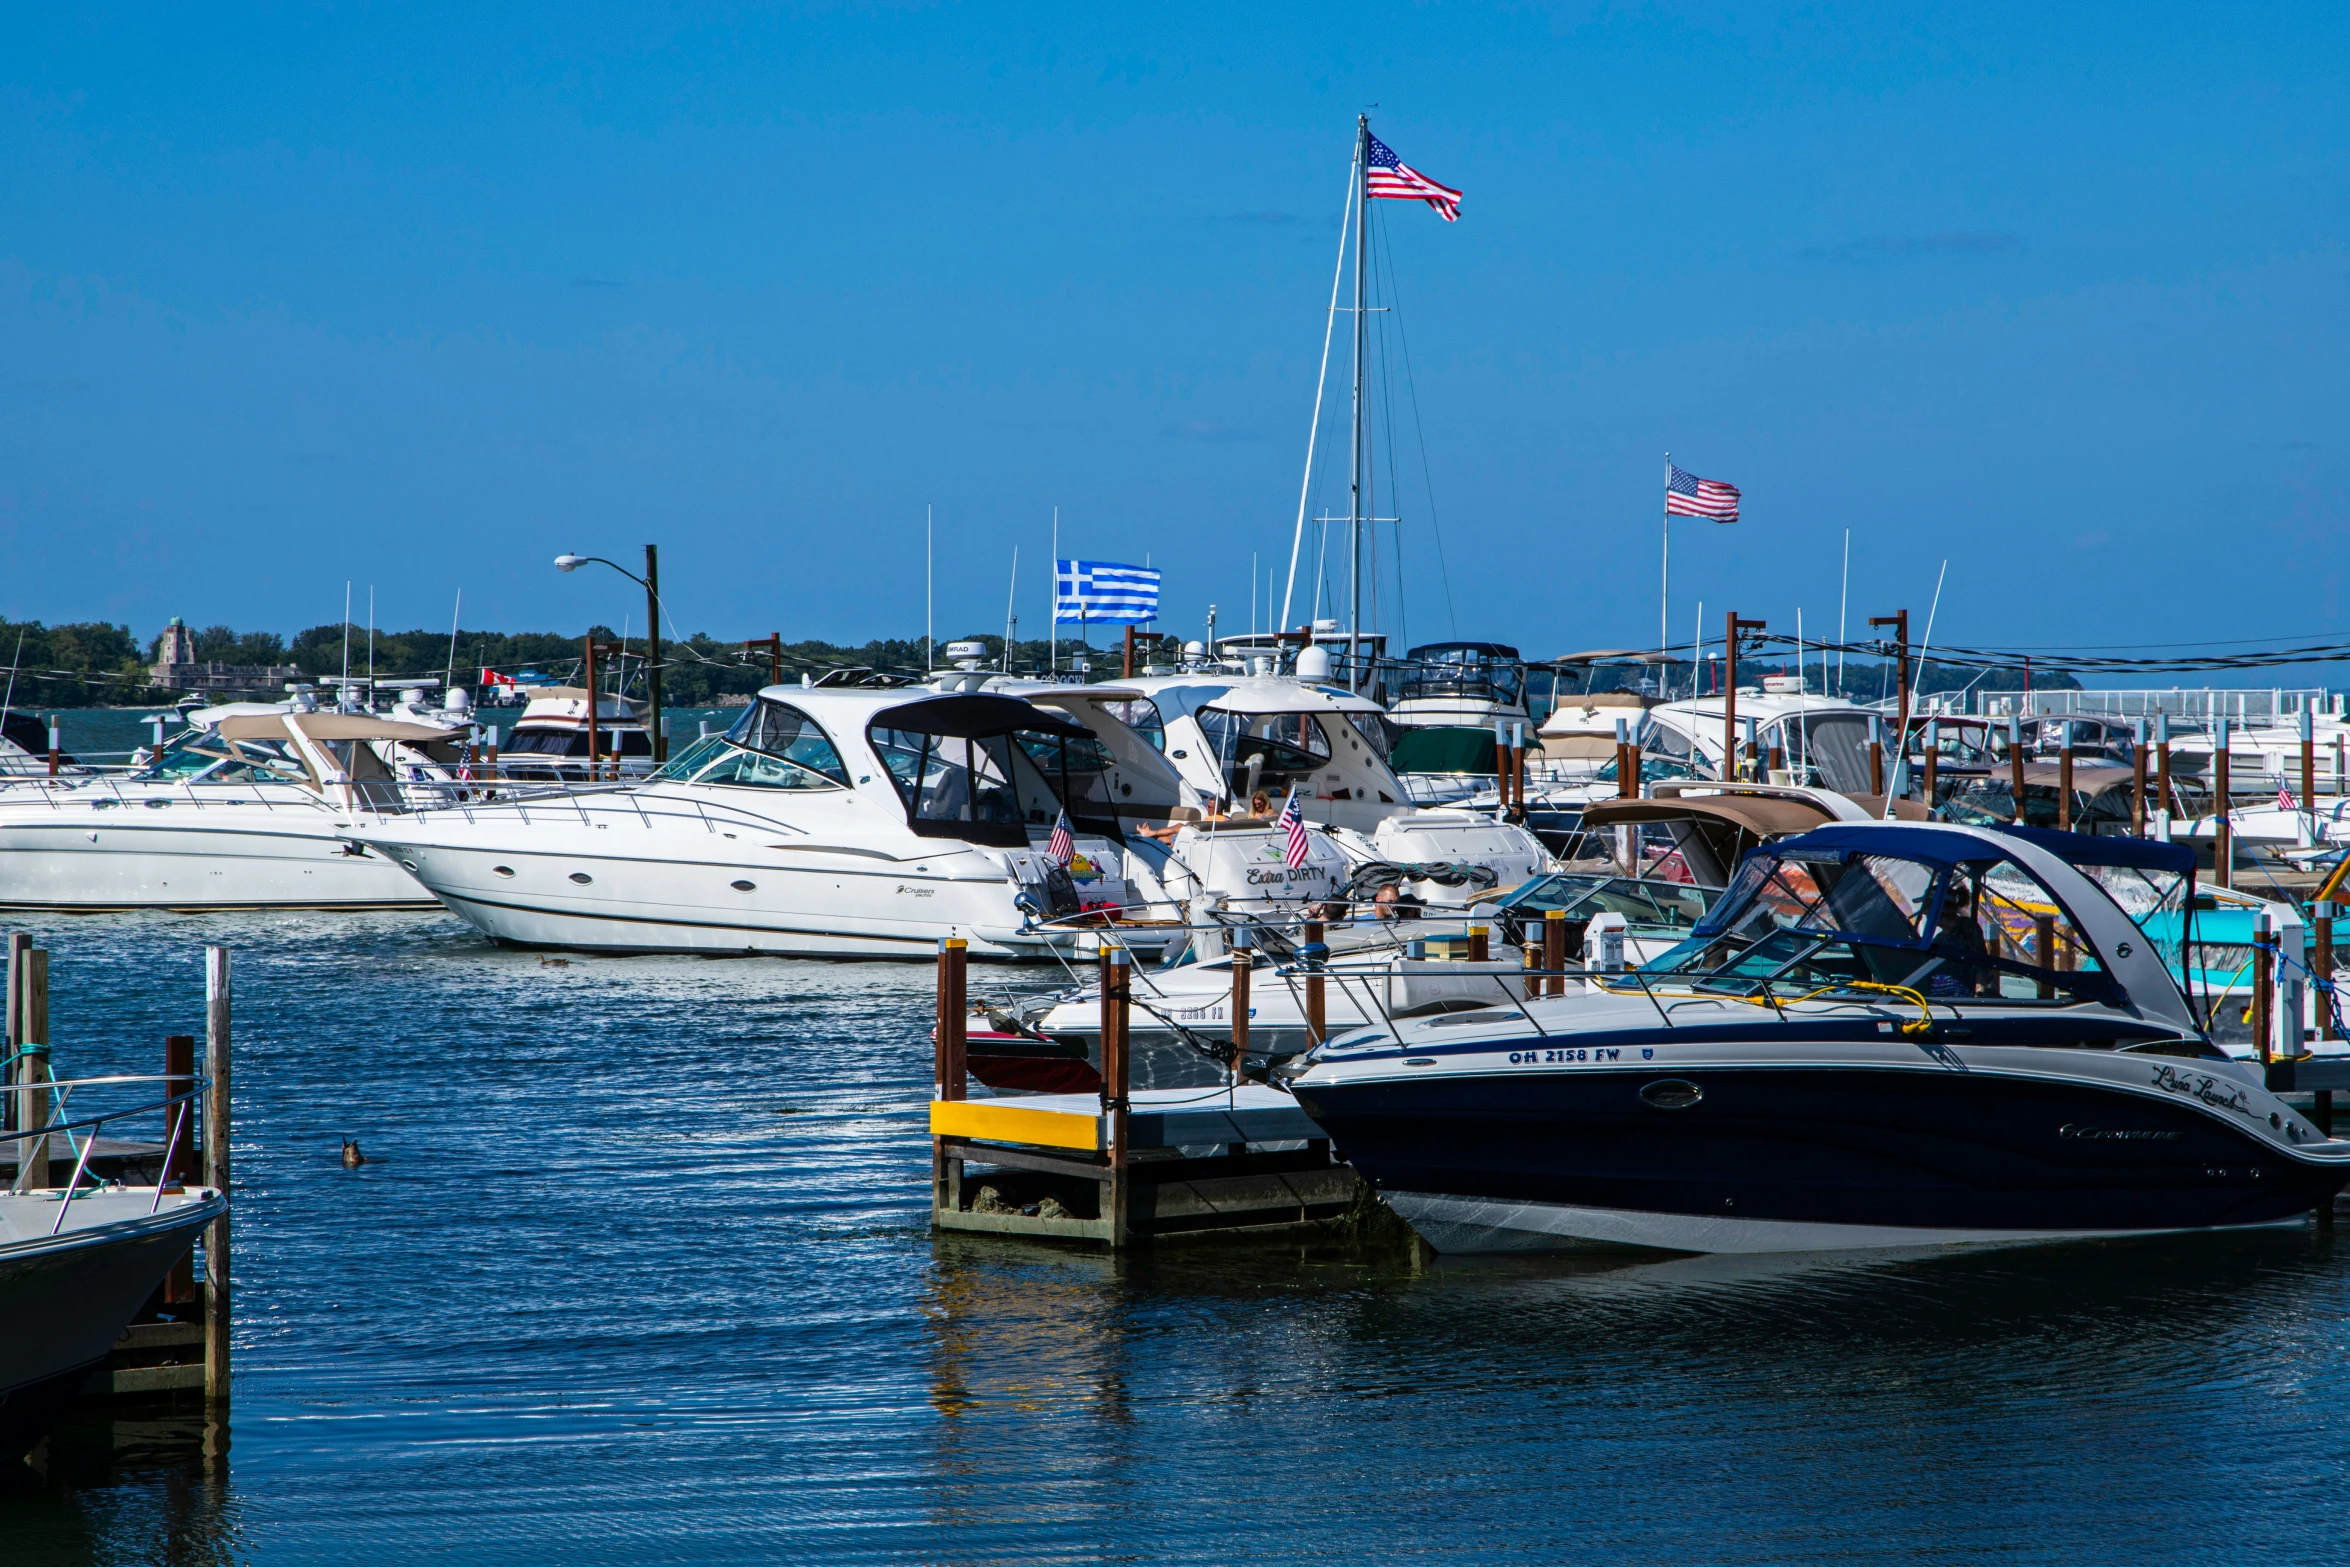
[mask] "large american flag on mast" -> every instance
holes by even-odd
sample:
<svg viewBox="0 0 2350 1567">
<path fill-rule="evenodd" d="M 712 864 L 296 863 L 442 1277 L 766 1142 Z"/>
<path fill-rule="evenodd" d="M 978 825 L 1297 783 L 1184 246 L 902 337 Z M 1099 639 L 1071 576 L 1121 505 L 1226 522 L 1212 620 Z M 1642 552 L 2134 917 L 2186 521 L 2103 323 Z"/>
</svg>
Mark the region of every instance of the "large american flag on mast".
<svg viewBox="0 0 2350 1567">
<path fill-rule="evenodd" d="M 1391 148 L 1366 132 L 1368 145 L 1366 165 L 1366 196 L 1376 199 L 1423 200 L 1449 221 L 1457 221 L 1462 192 L 1443 186 L 1402 162 Z"/>
<path fill-rule="evenodd" d="M 1711 518 L 1720 522 L 1730 523 L 1737 521 L 1740 492 L 1737 487 L 1726 482 L 1696 478 L 1668 462 L 1669 474 L 1664 514 Z"/>
<path fill-rule="evenodd" d="M 1294 871 L 1302 868 L 1310 857 L 1310 847 L 1305 824 L 1297 802 L 1296 791 L 1293 786 L 1277 822 L 1285 834 L 1284 862 L 1287 869 Z"/>
</svg>

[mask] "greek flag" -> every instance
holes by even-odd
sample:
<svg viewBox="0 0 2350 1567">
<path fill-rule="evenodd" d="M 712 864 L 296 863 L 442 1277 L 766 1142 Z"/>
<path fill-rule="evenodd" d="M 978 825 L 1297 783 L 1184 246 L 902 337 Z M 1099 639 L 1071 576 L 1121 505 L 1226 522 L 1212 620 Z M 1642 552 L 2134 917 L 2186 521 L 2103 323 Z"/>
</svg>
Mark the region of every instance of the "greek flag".
<svg viewBox="0 0 2350 1567">
<path fill-rule="evenodd" d="M 1097 561 L 1057 560 L 1055 576 L 1054 620 L 1071 623 L 1147 623 L 1157 618 L 1161 573 L 1151 568 Z"/>
</svg>

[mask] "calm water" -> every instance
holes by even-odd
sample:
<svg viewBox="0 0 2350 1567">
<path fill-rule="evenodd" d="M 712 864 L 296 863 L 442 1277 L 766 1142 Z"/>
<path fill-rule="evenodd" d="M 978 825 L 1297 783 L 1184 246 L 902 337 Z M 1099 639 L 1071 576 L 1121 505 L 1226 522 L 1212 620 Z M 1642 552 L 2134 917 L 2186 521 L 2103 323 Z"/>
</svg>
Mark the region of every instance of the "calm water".
<svg viewBox="0 0 2350 1567">
<path fill-rule="evenodd" d="M 1165 1252 L 1127 1262 L 929 1234 L 924 1223 L 927 978 L 920 970 L 757 961 L 570 960 L 498 952 L 439 917 L 115 918 L 49 920 L 59 1061 L 69 1071 L 153 1070 L 164 1032 L 201 1030 L 200 943 L 233 945 L 238 1005 L 238 1368 L 229 1457 L 208 1473 L 188 1424 L 88 1430 L 61 1444 L 47 1487 L 0 1500 L 0 1562 L 472 1563 L 1301 1561 L 1898 1562 L 2339 1562 L 2350 1534 L 2350 1260 L 2316 1234 L 2056 1248 L 1922 1260 L 1444 1265 L 1425 1275 L 1291 1247 Z M 347 1134 L 374 1162 L 341 1168 Z"/>
</svg>

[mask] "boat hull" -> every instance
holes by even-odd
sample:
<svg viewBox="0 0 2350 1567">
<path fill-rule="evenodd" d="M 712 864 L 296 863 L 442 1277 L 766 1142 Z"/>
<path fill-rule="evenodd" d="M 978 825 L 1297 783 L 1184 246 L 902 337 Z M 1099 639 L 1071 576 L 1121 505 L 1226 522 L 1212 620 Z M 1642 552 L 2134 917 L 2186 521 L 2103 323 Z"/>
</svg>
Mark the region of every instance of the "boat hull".
<svg viewBox="0 0 2350 1567">
<path fill-rule="evenodd" d="M 155 1193 L 149 1188 L 78 1196 L 67 1215 L 74 1226 L 53 1239 L 43 1232 L 58 1214 L 55 1200 L 42 1194 L 0 1197 L 0 1295 L 0 1460 L 19 1457 L 38 1441 L 61 1408 L 73 1399 L 170 1267 L 189 1251 L 202 1227 L 225 1211 L 225 1202 L 206 1190 L 168 1198 L 162 1212 L 148 1214 Z"/>
<path fill-rule="evenodd" d="M 132 910 L 215 911 L 263 908 L 430 909 L 435 901 L 396 864 L 342 841 L 349 821 L 310 806 L 212 800 L 201 804 L 180 802 L 156 809 L 118 806 L 98 811 L 77 802 L 31 812 L 11 806 L 0 818 L 0 908 L 87 912 Z"/>
<path fill-rule="evenodd" d="M 2030 1240 L 2248 1226 L 2294 1220 L 2341 1189 L 2350 1165 L 2301 1160 L 2250 1128 L 2229 1125 L 2251 1093 L 2229 1081 L 2212 1091 L 2238 1106 L 2218 1110 L 2185 1094 L 2056 1074 L 1924 1066 L 1661 1065 L 1645 1061 L 1638 1068 L 1297 1086 L 1300 1100 L 1355 1164 L 1438 1249 L 1468 1252 L 1633 1247 L 1686 1251 L 1758 1251 Z M 1642 1097 L 1667 1083 L 1697 1086 L 1695 1102 L 1664 1109 Z"/>
</svg>

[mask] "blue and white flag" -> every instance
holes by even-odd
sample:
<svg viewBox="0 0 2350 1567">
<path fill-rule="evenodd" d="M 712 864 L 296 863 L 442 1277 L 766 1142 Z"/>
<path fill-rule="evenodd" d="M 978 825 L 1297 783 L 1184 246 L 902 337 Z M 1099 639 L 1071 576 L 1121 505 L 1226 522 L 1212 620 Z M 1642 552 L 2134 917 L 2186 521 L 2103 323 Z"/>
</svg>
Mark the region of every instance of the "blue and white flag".
<svg viewBox="0 0 2350 1567">
<path fill-rule="evenodd" d="M 1054 620 L 1071 623 L 1146 623 L 1157 617 L 1161 572 L 1152 568 L 1097 561 L 1059 560 L 1055 564 Z"/>
</svg>

